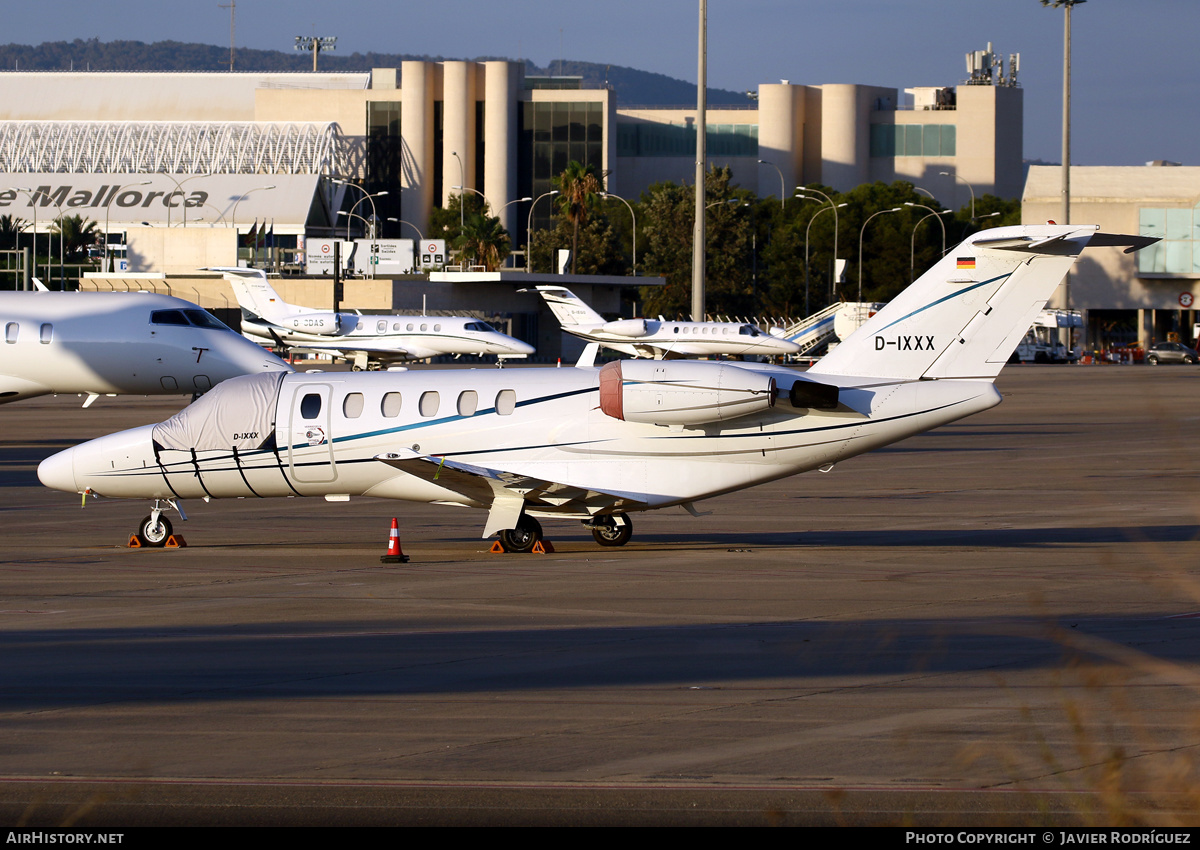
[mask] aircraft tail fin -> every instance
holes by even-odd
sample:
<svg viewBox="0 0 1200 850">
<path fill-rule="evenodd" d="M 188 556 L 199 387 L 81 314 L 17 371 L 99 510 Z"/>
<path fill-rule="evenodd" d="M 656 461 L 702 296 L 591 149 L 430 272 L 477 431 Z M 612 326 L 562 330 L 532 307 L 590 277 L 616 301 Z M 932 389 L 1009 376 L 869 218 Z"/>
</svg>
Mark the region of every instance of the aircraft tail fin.
<svg viewBox="0 0 1200 850">
<path fill-rule="evenodd" d="M 294 308 L 283 300 L 269 282 L 264 272 L 260 269 L 242 268 L 211 268 L 203 270 L 221 272 L 225 280 L 230 283 L 240 307 L 244 311 L 268 321 L 276 321 L 295 312 Z"/>
<path fill-rule="evenodd" d="M 540 293 L 562 326 L 603 324 L 605 319 L 570 290 L 564 287 L 549 285 L 539 285 L 533 288 Z"/>
<path fill-rule="evenodd" d="M 809 371 L 814 374 L 849 375 L 909 380 L 941 378 L 995 378 L 1048 300 L 1089 241 L 1102 245 L 1123 245 L 1132 251 L 1158 240 L 1146 237 L 1097 234 L 1095 225 L 1057 225 L 1049 224 L 998 228 L 978 232 L 959 245 L 863 325 Z"/>
</svg>

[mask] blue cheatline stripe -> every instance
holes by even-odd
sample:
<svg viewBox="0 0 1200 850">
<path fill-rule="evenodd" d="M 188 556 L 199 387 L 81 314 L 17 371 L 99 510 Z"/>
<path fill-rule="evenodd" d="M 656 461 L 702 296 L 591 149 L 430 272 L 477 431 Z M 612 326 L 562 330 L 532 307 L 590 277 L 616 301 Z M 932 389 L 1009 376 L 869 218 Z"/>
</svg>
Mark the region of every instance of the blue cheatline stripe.
<svg viewBox="0 0 1200 850">
<path fill-rule="evenodd" d="M 911 317 L 951 299 L 979 288 L 1004 279 L 1011 276 L 1012 272 L 991 279 L 980 282 L 945 296 L 913 311 L 884 327 L 879 329 L 876 333 L 880 333 L 906 320 Z"/>
<path fill-rule="evenodd" d="M 477 418 L 495 413 L 495 406 L 481 409 L 471 416 L 457 415 L 414 422 L 369 432 L 357 433 L 334 437 L 331 442 L 338 443 L 425 428 L 457 421 Z M 582 394 L 598 392 L 598 388 L 593 386 L 568 391 L 524 401 L 517 401 L 514 407 L 524 407 L 543 403 Z M 308 447 L 307 443 L 292 444 L 292 449 Z"/>
</svg>

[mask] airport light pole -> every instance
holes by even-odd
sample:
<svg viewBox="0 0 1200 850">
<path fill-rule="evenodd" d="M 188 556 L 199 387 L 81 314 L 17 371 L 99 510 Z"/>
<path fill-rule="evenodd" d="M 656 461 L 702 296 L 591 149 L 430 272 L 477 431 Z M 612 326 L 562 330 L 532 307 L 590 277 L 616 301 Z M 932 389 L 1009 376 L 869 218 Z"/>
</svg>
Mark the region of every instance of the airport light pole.
<svg viewBox="0 0 1200 850">
<path fill-rule="evenodd" d="M 901 207 L 878 211 L 867 218 L 864 222 L 860 230 L 859 248 L 858 257 L 858 303 L 862 304 L 863 253 L 863 238 L 867 224 L 874 218 L 881 215 L 891 213 L 895 213 L 903 211 Z"/>
<path fill-rule="evenodd" d="M 502 226 L 504 225 L 503 215 L 508 206 L 518 203 L 533 201 L 532 197 L 527 196 L 521 198 L 515 199 L 506 203 L 501 207 L 497 217 L 500 221 Z"/>
<path fill-rule="evenodd" d="M 769 165 L 775 169 L 779 175 L 781 187 L 781 208 L 785 207 L 786 198 L 785 191 L 785 181 L 781 169 L 772 162 L 760 159 L 757 161 L 761 165 Z"/>
<path fill-rule="evenodd" d="M 613 193 L 605 191 L 600 193 L 600 196 L 606 198 L 614 198 L 624 203 L 630 212 L 632 221 L 632 258 L 633 276 L 636 276 L 637 259 L 636 244 L 636 215 L 632 207 L 626 199 Z"/>
<path fill-rule="evenodd" d="M 462 202 L 461 193 L 465 191 L 471 192 L 479 196 L 483 200 L 485 212 L 492 210 L 492 205 L 485 195 L 479 190 L 467 187 L 458 184 L 457 186 L 452 186 L 452 188 L 460 191 L 460 209 L 462 206 Z"/>
<path fill-rule="evenodd" d="M 37 206 L 36 197 L 45 194 L 40 191 L 30 188 L 14 187 L 14 190 L 24 194 L 29 198 L 31 206 L 33 210 L 33 227 L 32 231 L 33 245 L 31 260 L 33 267 L 33 277 L 37 277 L 36 246 L 37 216 Z"/>
<path fill-rule="evenodd" d="M 317 72 L 317 57 L 320 52 L 327 50 L 332 50 L 336 49 L 336 45 L 337 37 L 297 36 L 295 39 L 295 50 L 312 52 L 313 64 L 313 72 Z"/>
<path fill-rule="evenodd" d="M 946 233 L 944 221 L 940 216 L 951 214 L 952 210 L 936 211 L 925 205 L 905 201 L 904 206 L 919 208 L 928 210 L 929 214 L 920 219 L 914 226 L 910 240 L 910 283 L 915 279 L 915 235 L 921 223 L 932 217 L 936 217 L 941 226 L 942 234 L 942 249 L 940 257 L 946 254 Z"/>
<path fill-rule="evenodd" d="M 812 315 L 810 308 L 809 289 L 810 272 L 809 255 L 809 235 L 812 224 L 821 213 L 832 210 L 837 218 L 837 209 L 848 207 L 847 203 L 833 205 L 832 203 L 828 206 L 822 206 L 811 218 L 806 228 L 805 243 L 805 317 Z M 802 198 L 805 200 L 817 200 L 813 198 Z"/>
<path fill-rule="evenodd" d="M 976 217 L 975 214 L 975 197 L 972 185 L 966 180 L 957 174 L 946 171 L 942 171 L 938 173 L 943 176 L 951 176 L 956 180 L 960 181 L 967 186 L 970 192 L 971 202 L 971 220 L 974 221 Z"/>
<path fill-rule="evenodd" d="M 462 159 L 457 152 L 451 152 L 451 154 L 458 162 L 460 169 L 460 188 L 465 185 L 465 168 Z M 462 197 L 460 191 L 460 235 L 465 226 L 465 210 Z"/>
<path fill-rule="evenodd" d="M 527 219 L 526 248 L 526 273 L 531 273 L 531 258 L 532 254 L 531 245 L 532 214 L 536 206 L 537 202 L 543 198 L 553 196 L 559 194 L 559 190 L 552 190 L 539 196 L 532 202 Z"/>
<path fill-rule="evenodd" d="M 358 205 L 365 200 L 369 200 L 372 208 L 372 217 L 371 221 L 363 220 L 367 224 L 368 238 L 374 240 L 375 238 L 375 228 L 373 223 L 378 217 L 374 201 L 375 197 L 384 196 L 390 194 L 386 189 L 373 194 L 367 193 L 363 189 L 364 193 L 364 197 L 351 206 L 350 213 L 353 214 Z M 347 240 L 349 240 L 349 230 L 347 233 Z"/>
<path fill-rule="evenodd" d="M 103 257 L 103 268 L 105 272 L 110 272 L 114 270 L 109 267 L 109 240 L 110 210 L 112 198 L 120 194 L 126 187 L 150 185 L 151 181 L 147 180 L 136 183 L 119 185 L 115 193 L 110 193 L 109 198 L 105 205 L 106 216 L 105 221 L 105 241 Z"/>
<path fill-rule="evenodd" d="M 832 272 L 830 282 L 830 302 L 834 301 L 838 274 L 837 266 L 838 256 L 838 243 L 839 223 L 837 209 L 847 204 L 835 205 L 830 197 L 819 190 L 799 186 L 794 189 L 802 198 L 807 192 L 820 196 L 834 208 L 835 222 L 835 231 Z"/>
<path fill-rule="evenodd" d="M 1071 81 L 1071 8 L 1087 0 L 1041 0 L 1043 7 L 1064 8 L 1063 88 L 1062 140 L 1061 217 L 1060 224 L 1069 224 L 1070 214 L 1070 103 Z M 1064 296 L 1065 309 L 1070 310 L 1070 272 L 1068 271 L 1062 283 Z M 1071 347 L 1073 329 L 1068 327 L 1061 335 L 1067 348 Z"/>
<path fill-rule="evenodd" d="M 423 240 L 424 238 L 420 230 L 412 223 L 400 218 L 389 217 L 387 220 L 403 224 L 407 224 L 417 232 L 418 240 Z"/>
<path fill-rule="evenodd" d="M 177 181 L 170 174 L 161 174 L 175 184 L 176 188 L 178 194 L 183 195 L 182 186 L 191 180 L 213 176 L 212 172 L 204 174 L 195 175 L 188 177 L 181 181 Z M 186 227 L 187 219 L 187 205 L 185 196 L 183 203 L 183 226 Z M 167 226 L 171 227 L 171 211 L 173 208 L 170 204 L 166 204 L 168 212 Z M 149 180 L 145 183 L 133 184 L 131 185 L 149 185 Z M 172 197 L 177 193 L 172 193 Z"/>
</svg>

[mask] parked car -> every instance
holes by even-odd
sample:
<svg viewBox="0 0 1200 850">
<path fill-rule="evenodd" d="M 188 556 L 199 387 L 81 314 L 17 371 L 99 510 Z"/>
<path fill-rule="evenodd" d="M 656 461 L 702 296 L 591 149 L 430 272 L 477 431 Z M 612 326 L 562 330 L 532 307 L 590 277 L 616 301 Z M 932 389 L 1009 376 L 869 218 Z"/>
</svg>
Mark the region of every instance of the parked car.
<svg viewBox="0 0 1200 850">
<path fill-rule="evenodd" d="M 1152 365 L 1176 363 L 1195 364 L 1200 361 L 1200 354 L 1194 349 L 1180 343 L 1164 342 L 1151 346 L 1146 353 L 1145 360 L 1147 364 Z"/>
</svg>

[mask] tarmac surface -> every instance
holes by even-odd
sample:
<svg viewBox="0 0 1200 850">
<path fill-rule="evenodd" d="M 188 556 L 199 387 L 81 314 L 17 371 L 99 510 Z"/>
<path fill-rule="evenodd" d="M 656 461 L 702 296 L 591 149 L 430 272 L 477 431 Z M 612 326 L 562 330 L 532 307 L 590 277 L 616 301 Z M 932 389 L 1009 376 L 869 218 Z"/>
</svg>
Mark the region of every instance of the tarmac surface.
<svg viewBox="0 0 1200 850">
<path fill-rule="evenodd" d="M 10 826 L 462 824 L 701 824 L 1088 825 L 1200 823 L 1200 541 L 1200 368 L 1036 367 L 1008 367 L 997 381 L 1006 401 L 993 410 L 843 464 L 700 504 L 714 515 L 696 519 L 678 509 L 634 516 L 634 539 L 622 549 L 600 549 L 577 522 L 544 522 L 553 555 L 488 555 L 479 511 L 362 499 L 187 502 L 186 549 L 130 550 L 124 545 L 148 504 L 79 498 L 40 487 L 35 465 L 54 451 L 107 432 L 167 418 L 181 399 L 101 399 L 85 411 L 74 396 L 4 405 L 0 414 L 0 820 Z M 380 565 L 393 515 L 411 564 Z"/>
</svg>

